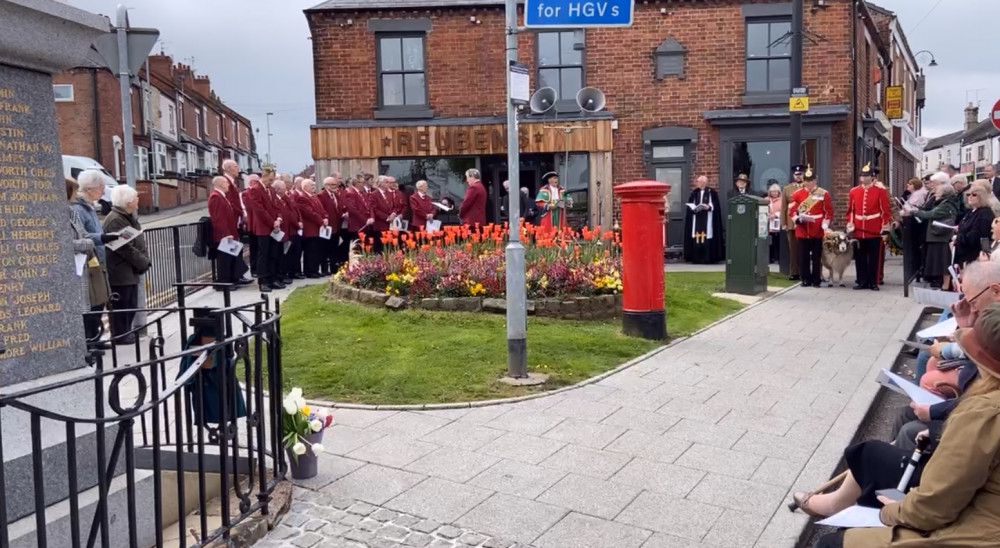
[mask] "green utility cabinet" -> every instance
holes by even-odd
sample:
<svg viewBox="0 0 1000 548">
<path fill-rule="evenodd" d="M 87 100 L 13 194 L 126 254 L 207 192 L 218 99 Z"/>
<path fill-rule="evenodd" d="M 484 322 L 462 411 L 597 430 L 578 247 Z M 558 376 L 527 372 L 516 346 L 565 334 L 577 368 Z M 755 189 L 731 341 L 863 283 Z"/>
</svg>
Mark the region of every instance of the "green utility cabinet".
<svg viewBox="0 0 1000 548">
<path fill-rule="evenodd" d="M 767 281 L 769 270 L 769 202 L 762 198 L 750 195 L 739 195 L 730 199 L 728 206 L 726 241 L 726 265 L 725 290 L 729 293 L 755 295 L 767 291 Z"/>
</svg>

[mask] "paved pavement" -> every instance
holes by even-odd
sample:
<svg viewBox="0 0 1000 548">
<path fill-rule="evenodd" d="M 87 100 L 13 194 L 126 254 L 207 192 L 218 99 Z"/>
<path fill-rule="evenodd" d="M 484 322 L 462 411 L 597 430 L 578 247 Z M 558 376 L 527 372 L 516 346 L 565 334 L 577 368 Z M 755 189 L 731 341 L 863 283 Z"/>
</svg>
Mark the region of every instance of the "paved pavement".
<svg viewBox="0 0 1000 548">
<path fill-rule="evenodd" d="M 140 221 L 144 229 L 192 223 L 196 222 L 203 216 L 207 216 L 207 202 L 201 202 L 195 203 L 141 216 Z"/>
<path fill-rule="evenodd" d="M 292 510 L 259 547 L 395 547 L 530 546 L 538 548 L 641 548 L 739 547 L 780 548 L 795 546 L 807 518 L 784 509 L 790 491 L 815 485 L 829 477 L 878 390 L 874 380 L 879 368 L 889 366 L 919 315 L 920 307 L 902 297 L 901 286 L 890 283 L 879 293 L 799 287 L 767 301 L 597 383 L 562 394 L 517 403 L 458 409 L 410 411 L 334 410 L 337 425 L 327 432 L 318 477 L 297 483 Z M 899 280 L 898 264 L 887 271 L 888 280 Z"/>
</svg>

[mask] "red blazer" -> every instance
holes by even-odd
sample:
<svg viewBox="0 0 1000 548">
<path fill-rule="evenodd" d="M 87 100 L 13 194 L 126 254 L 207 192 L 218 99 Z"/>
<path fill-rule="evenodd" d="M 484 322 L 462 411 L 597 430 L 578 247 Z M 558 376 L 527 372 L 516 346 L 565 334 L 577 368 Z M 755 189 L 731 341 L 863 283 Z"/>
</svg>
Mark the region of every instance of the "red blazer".
<svg viewBox="0 0 1000 548">
<path fill-rule="evenodd" d="M 816 217 L 821 217 L 810 223 L 795 223 L 796 237 L 805 239 L 812 238 L 824 238 L 825 232 L 822 225 L 824 221 L 828 222 L 832 221 L 834 214 L 831 196 L 826 190 L 818 187 L 813 192 L 812 203 L 802 212 Z M 804 187 L 794 192 L 790 200 L 789 209 L 789 216 L 793 221 L 800 215 L 799 206 L 810 199 L 810 191 Z"/>
<path fill-rule="evenodd" d="M 274 222 L 280 214 L 277 206 L 274 202 L 271 191 L 262 185 L 253 185 L 244 194 L 244 204 L 253 219 L 252 228 L 252 233 L 257 236 L 268 236 L 274 229 Z"/>
<path fill-rule="evenodd" d="M 390 229 L 390 224 L 387 218 L 394 213 L 394 202 L 392 197 L 389 192 L 375 190 L 369 194 L 369 203 L 374 219 L 373 228 L 377 231 L 386 231 Z"/>
<path fill-rule="evenodd" d="M 237 182 L 233 180 L 230 180 L 230 184 L 226 193 L 226 197 L 238 219 L 243 218 L 243 205 L 240 199 L 240 192 L 237 186 Z"/>
<path fill-rule="evenodd" d="M 208 210 L 213 232 L 213 243 L 217 244 L 227 237 L 232 237 L 235 239 L 239 239 L 237 220 L 238 218 L 229 201 L 227 196 L 219 190 L 213 190 L 210 194 L 208 200 Z"/>
<path fill-rule="evenodd" d="M 425 228 L 427 220 L 426 216 L 429 214 L 435 214 L 436 207 L 433 204 L 429 195 L 425 195 L 422 199 L 417 191 L 409 197 L 410 208 L 412 212 L 411 228 L 421 229 Z"/>
<path fill-rule="evenodd" d="M 849 192 L 848 200 L 847 223 L 854 224 L 854 231 L 852 237 L 860 239 L 881 237 L 883 227 L 891 222 L 891 213 L 888 193 L 886 189 L 878 187 L 873 183 L 868 189 L 861 185 L 852 188 Z"/>
<path fill-rule="evenodd" d="M 390 193 L 393 200 L 393 212 L 399 215 L 403 218 L 407 218 L 408 202 L 408 197 L 402 190 L 397 190 Z"/>
<path fill-rule="evenodd" d="M 302 217 L 303 227 L 303 236 L 309 238 L 319 237 L 319 230 L 323 222 L 327 217 L 319 198 L 302 193 L 296 197 L 296 204 Z"/>
<path fill-rule="evenodd" d="M 343 194 L 342 207 L 348 214 L 348 224 L 347 231 L 354 233 L 359 232 L 365 228 L 368 219 L 372 217 L 372 213 L 365 193 L 354 188 L 345 190 Z"/>
<path fill-rule="evenodd" d="M 293 236 L 297 234 L 301 220 L 301 215 L 294 198 L 289 193 L 282 197 L 278 197 L 281 202 L 282 230 L 285 234 L 283 241 L 289 241 Z"/>
<path fill-rule="evenodd" d="M 469 185 L 466 192 L 460 207 L 459 215 L 463 224 L 468 225 L 475 225 L 486 226 L 486 202 L 487 196 L 486 191 L 482 183 L 478 181 Z"/>
<path fill-rule="evenodd" d="M 318 198 L 324 210 L 333 234 L 338 234 L 342 223 L 342 209 L 340 203 L 340 198 L 336 193 L 332 194 L 325 190 L 318 192 Z"/>
</svg>

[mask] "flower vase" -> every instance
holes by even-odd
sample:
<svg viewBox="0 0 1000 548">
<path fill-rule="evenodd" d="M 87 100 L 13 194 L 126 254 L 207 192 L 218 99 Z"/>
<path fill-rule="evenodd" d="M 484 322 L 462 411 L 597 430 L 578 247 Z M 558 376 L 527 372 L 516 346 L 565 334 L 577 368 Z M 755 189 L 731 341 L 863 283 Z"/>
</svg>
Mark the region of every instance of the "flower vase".
<svg viewBox="0 0 1000 548">
<path fill-rule="evenodd" d="M 323 431 L 319 431 L 311 434 L 305 437 L 305 444 L 307 448 L 305 453 L 297 456 L 293 453 L 291 448 L 286 448 L 286 452 L 289 464 L 290 473 L 293 479 L 308 479 L 316 476 L 318 472 L 318 457 L 312 452 L 312 444 L 322 443 Z"/>
</svg>

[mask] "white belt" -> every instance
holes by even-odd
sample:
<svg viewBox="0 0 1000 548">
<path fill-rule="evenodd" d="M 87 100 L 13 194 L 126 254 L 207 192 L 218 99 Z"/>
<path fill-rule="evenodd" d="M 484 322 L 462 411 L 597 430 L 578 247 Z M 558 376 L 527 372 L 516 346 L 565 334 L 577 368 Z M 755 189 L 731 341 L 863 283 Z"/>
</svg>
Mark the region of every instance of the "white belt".
<svg viewBox="0 0 1000 548">
<path fill-rule="evenodd" d="M 857 220 L 862 221 L 866 221 L 875 219 L 879 219 L 881 216 L 881 214 L 863 215 L 859 215 L 855 214 L 854 217 Z"/>
</svg>

